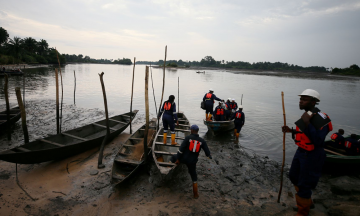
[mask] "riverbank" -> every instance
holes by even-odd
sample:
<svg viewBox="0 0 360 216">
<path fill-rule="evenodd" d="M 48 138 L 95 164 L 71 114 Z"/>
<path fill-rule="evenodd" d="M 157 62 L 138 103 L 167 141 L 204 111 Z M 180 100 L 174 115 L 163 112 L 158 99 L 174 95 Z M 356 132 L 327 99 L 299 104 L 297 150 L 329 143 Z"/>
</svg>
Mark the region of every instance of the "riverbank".
<svg viewBox="0 0 360 216">
<path fill-rule="evenodd" d="M 110 173 L 113 159 L 120 146 L 130 135 L 124 132 L 106 146 L 104 153 L 104 163 L 106 167 L 101 170 L 97 170 L 98 147 L 78 155 L 58 161 L 29 165 L 18 165 L 18 176 L 20 184 L 34 200 L 29 197 L 16 185 L 15 170 L 15 164 L 0 161 L 0 215 L 134 215 L 289 215 L 296 215 L 293 210 L 295 190 L 286 176 L 289 166 L 285 166 L 283 189 L 280 203 L 276 203 L 280 180 L 280 173 L 281 165 L 269 158 L 247 153 L 240 144 L 231 144 L 209 140 L 208 144 L 214 160 L 207 159 L 201 152 L 197 167 L 200 198 L 195 201 L 192 197 L 192 183 L 186 167 L 182 166 L 177 171 L 170 179 L 162 180 L 155 165 L 151 162 L 145 166 L 132 178 L 124 184 L 114 187 L 110 185 Z M 360 200 L 360 175 L 339 177 L 324 174 L 321 178 L 318 186 L 313 195 L 316 208 L 310 211 L 310 215 L 357 215 L 360 210 L 358 204 Z M 31 141 L 55 132 L 55 101 L 27 101 L 28 126 Z M 63 131 L 84 125 L 102 118 L 105 114 L 101 110 L 79 108 L 73 105 L 65 105 L 63 113 Z M 16 124 L 12 142 L 6 141 L 6 135 L 0 138 L 0 149 L 3 150 L 23 144 L 20 121 Z M 144 116 L 138 116 L 134 122 L 134 130 L 145 121 Z"/>
<path fill-rule="evenodd" d="M 0 65 L 1 71 L 4 66 L 6 70 L 16 69 L 20 69 L 35 68 L 48 67 L 52 65 L 50 64 L 10 64 L 6 65 Z"/>
</svg>

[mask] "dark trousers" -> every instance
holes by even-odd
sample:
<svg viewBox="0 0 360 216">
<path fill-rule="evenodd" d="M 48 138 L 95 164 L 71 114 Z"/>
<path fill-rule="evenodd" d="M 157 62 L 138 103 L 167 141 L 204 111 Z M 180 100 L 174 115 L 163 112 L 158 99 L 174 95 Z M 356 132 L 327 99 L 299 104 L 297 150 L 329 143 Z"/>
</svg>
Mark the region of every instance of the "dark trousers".
<svg viewBox="0 0 360 216">
<path fill-rule="evenodd" d="M 193 182 L 196 182 L 197 180 L 196 165 L 196 163 L 192 163 L 194 164 L 186 164 L 188 168 L 188 171 L 190 175 Z"/>
<path fill-rule="evenodd" d="M 241 129 L 243 125 L 242 126 L 242 122 L 238 122 L 234 121 L 235 128 L 237 131 L 237 133 L 240 133 Z"/>
<path fill-rule="evenodd" d="M 311 198 L 312 192 L 310 191 L 316 187 L 318 182 L 321 175 L 321 172 L 326 156 L 323 148 L 316 148 L 312 151 L 308 151 L 298 148 L 294 156 L 291 166 L 289 174 L 290 179 L 293 184 L 299 187 L 298 195 L 303 198 Z"/>
<path fill-rule="evenodd" d="M 165 113 L 164 114 L 162 119 L 163 121 L 164 133 L 166 130 L 166 133 L 168 129 L 170 126 L 170 130 L 173 132 L 175 132 L 175 124 L 173 116 Z"/>
<path fill-rule="evenodd" d="M 210 113 L 212 116 L 213 112 L 213 104 L 214 104 L 212 100 L 206 100 L 205 103 L 206 113 Z"/>
</svg>

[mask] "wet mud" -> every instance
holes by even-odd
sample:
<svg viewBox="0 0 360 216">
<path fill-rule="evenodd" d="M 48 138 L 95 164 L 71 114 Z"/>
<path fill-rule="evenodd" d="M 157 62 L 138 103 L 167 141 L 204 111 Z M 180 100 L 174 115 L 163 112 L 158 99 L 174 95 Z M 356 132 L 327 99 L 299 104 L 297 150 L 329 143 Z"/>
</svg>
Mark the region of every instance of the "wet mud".
<svg viewBox="0 0 360 216">
<path fill-rule="evenodd" d="M 131 134 L 124 132 L 106 145 L 104 152 L 105 169 L 97 169 L 98 148 L 61 160 L 38 164 L 18 165 L 18 175 L 19 183 L 34 200 L 25 194 L 19 187 L 16 182 L 15 164 L 0 161 L 0 215 L 181 215 L 296 215 L 292 208 L 295 204 L 295 191 L 287 176 L 289 165 L 285 167 L 282 195 L 280 204 L 276 202 L 280 183 L 281 164 L 262 156 L 246 152 L 241 143 L 231 144 L 219 141 L 207 141 L 213 158 L 209 159 L 201 152 L 197 166 L 199 191 L 200 197 L 195 200 L 192 196 L 192 182 L 185 165 L 180 165 L 170 177 L 163 178 L 151 160 L 146 164 L 131 178 L 119 185 L 110 185 L 112 163 L 115 156 L 121 146 Z M 310 211 L 310 215 L 358 215 L 360 198 L 360 175 L 335 177 L 330 175 L 324 175 L 319 182 L 317 189 L 312 192 L 316 208 Z M 55 106 L 53 101 L 31 101 L 27 106 L 30 141 L 56 132 L 54 117 Z M 85 109 L 70 105 L 65 105 L 63 122 L 64 127 L 63 131 L 84 125 L 104 117 L 103 111 L 95 109 Z M 1 149 L 4 150 L 22 144 L 23 140 L 21 128 L 18 122 L 14 129 L 13 140 L 10 142 L 6 141 L 6 136 L 1 136 Z M 145 120 L 144 117 L 137 117 L 134 122 L 134 129 L 141 126 Z"/>
</svg>

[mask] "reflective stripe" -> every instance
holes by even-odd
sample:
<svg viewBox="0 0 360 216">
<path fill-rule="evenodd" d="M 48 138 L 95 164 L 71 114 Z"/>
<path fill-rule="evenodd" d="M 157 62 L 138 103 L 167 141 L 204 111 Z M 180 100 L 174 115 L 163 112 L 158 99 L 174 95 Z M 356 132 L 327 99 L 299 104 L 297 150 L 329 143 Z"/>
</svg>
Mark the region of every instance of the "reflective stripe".
<svg viewBox="0 0 360 216">
<path fill-rule="evenodd" d="M 175 131 L 171 131 L 171 134 L 175 134 Z"/>
<path fill-rule="evenodd" d="M 182 153 L 179 149 L 178 151 L 181 155 L 183 152 Z"/>
<path fill-rule="evenodd" d="M 173 112 L 173 114 L 177 114 L 177 112 Z"/>
<path fill-rule="evenodd" d="M 162 131 L 165 133 L 167 133 L 167 130 Z"/>
</svg>

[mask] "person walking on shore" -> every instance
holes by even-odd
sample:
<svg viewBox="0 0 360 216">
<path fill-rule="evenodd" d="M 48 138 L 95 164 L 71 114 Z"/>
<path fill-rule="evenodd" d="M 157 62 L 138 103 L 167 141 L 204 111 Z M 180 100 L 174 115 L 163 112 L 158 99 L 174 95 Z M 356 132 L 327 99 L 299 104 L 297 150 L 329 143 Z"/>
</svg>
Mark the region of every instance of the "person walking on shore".
<svg viewBox="0 0 360 216">
<path fill-rule="evenodd" d="M 299 106 L 300 110 L 305 110 L 301 117 L 302 120 L 305 125 L 302 132 L 297 125 L 295 130 L 291 129 L 287 126 L 282 126 L 282 132 L 292 133 L 293 138 L 295 134 L 295 144 L 299 146 L 294 156 L 289 173 L 289 177 L 294 186 L 297 193 L 295 194 L 298 212 L 297 215 L 309 215 L 310 208 L 313 204 L 311 199 L 312 191 L 310 191 L 316 187 L 319 180 L 326 155 L 324 149 L 324 141 L 326 136 L 332 129 L 331 122 L 325 126 L 321 127 L 320 129 L 316 129 L 312 123 L 309 122 L 314 115 L 319 115 L 324 118 L 328 118 L 327 115 L 319 111 L 316 113 L 307 112 L 316 110 L 315 106 L 320 100 L 320 94 L 316 91 L 308 88 L 299 95 L 300 99 Z"/>
<path fill-rule="evenodd" d="M 163 106 L 162 106 L 161 110 L 158 115 L 158 117 L 159 119 L 164 111 L 164 113 L 162 118 L 164 130 L 163 135 L 163 143 L 166 144 L 167 142 L 167 135 L 168 129 L 170 126 L 171 136 L 171 145 L 175 145 L 178 143 L 175 143 L 175 121 L 179 126 L 176 110 L 176 105 L 174 101 L 175 100 L 175 96 L 174 95 L 170 95 L 168 100 L 164 102 Z"/>
<path fill-rule="evenodd" d="M 181 163 L 185 164 L 188 168 L 189 173 L 193 182 L 193 194 L 195 199 L 199 198 L 197 180 L 196 165 L 200 151 L 203 149 L 206 155 L 209 159 L 213 159 L 210 153 L 210 151 L 205 140 L 199 137 L 198 133 L 199 129 L 200 128 L 196 125 L 192 125 L 190 129 L 191 129 L 191 134 L 185 138 L 178 150 L 177 155 L 172 156 L 170 161 L 177 164 Z"/>
<path fill-rule="evenodd" d="M 209 92 L 204 95 L 203 100 L 205 102 L 206 112 L 206 121 L 212 121 L 213 109 L 214 100 L 221 101 L 222 101 L 221 99 L 217 98 L 212 89 L 210 89 Z"/>
<path fill-rule="evenodd" d="M 241 105 L 239 105 L 239 109 L 233 115 L 231 119 L 234 119 L 234 126 L 235 124 L 234 134 L 236 137 L 235 142 L 237 142 L 239 138 L 239 134 L 241 130 L 245 123 L 245 115 L 242 110 L 243 110 L 243 106 Z"/>
</svg>

